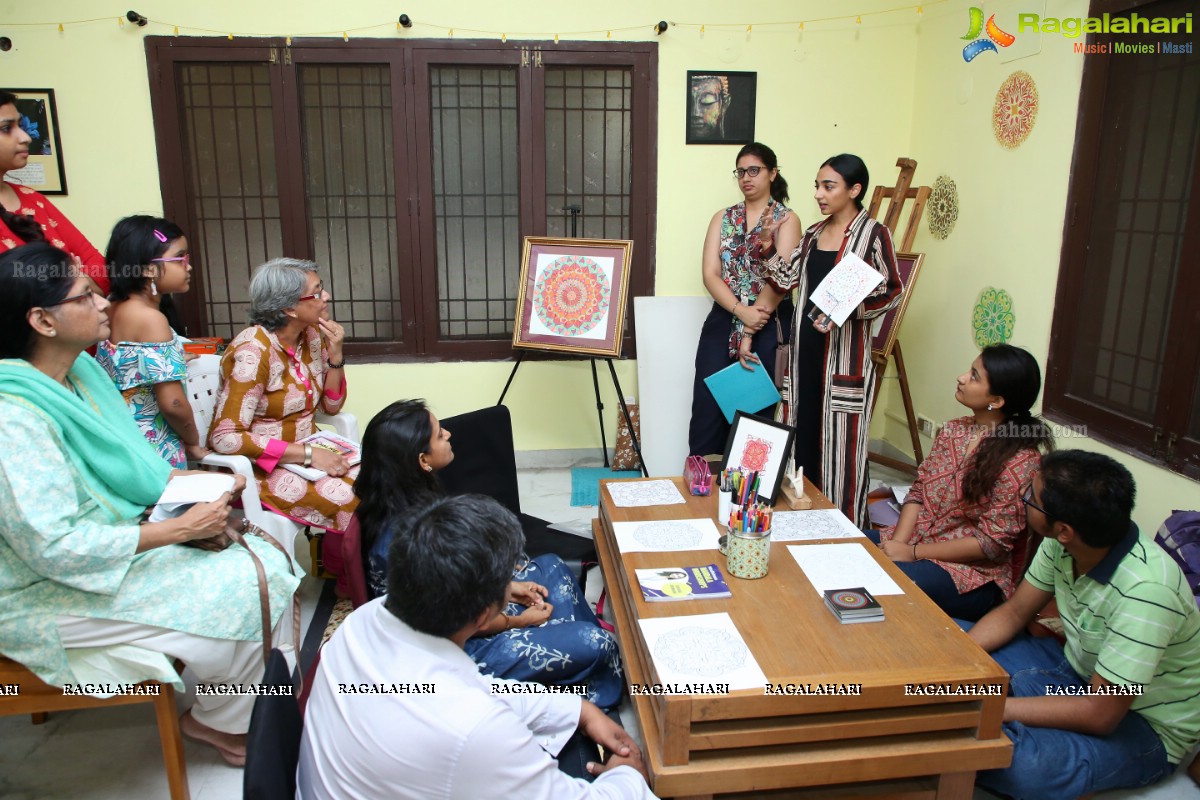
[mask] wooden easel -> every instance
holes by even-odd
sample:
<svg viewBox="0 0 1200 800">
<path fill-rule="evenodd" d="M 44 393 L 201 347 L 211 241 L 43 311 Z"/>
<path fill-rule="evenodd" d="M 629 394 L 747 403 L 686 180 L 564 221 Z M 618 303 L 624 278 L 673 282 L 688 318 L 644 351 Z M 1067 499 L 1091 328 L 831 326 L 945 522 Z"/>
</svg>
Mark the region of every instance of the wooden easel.
<svg viewBox="0 0 1200 800">
<path fill-rule="evenodd" d="M 900 157 L 896 163 L 900 171 L 895 187 L 877 186 L 873 194 L 868 214 L 876 220 L 884 199 L 890 200 L 883 222 L 892 233 L 896 252 L 910 252 L 931 188 L 927 186 L 911 187 L 917 163 L 914 159 Z M 897 335 L 889 351 L 872 350 L 872 358 L 876 365 L 875 390 L 876 402 L 889 358 L 894 357 L 914 454 L 916 466 L 891 457 L 869 452 L 869 461 L 913 474 L 924 458 L 918 428 L 900 343 Z M 913 201 L 903 236 L 896 239 L 897 228 L 906 203 L 909 199 Z M 904 291 L 907 296 L 912 289 L 906 284 Z M 902 316 L 895 321 L 897 329 L 902 322 Z"/>
</svg>

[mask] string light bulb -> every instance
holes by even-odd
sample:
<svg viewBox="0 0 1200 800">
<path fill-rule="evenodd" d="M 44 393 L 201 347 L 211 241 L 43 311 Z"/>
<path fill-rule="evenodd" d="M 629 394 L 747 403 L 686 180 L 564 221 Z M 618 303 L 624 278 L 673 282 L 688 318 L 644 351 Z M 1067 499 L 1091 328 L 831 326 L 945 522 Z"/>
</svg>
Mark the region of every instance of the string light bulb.
<svg viewBox="0 0 1200 800">
<path fill-rule="evenodd" d="M 125 21 L 123 17 L 118 17 L 118 25 L 123 28 L 125 24 Z"/>
<path fill-rule="evenodd" d="M 862 22 L 862 18 L 861 15 L 857 15 L 855 20 L 855 24 L 861 26 Z"/>
<path fill-rule="evenodd" d="M 285 46 L 290 47 L 292 43 L 292 38 L 289 34 L 289 36 L 285 37 Z"/>
<path fill-rule="evenodd" d="M 502 43 L 506 43 L 507 41 L 507 36 L 506 32 L 501 34 L 501 39 Z"/>
<path fill-rule="evenodd" d="M 798 26 L 798 31 L 802 33 L 803 32 L 805 27 L 805 22 L 801 21 Z"/>
<path fill-rule="evenodd" d="M 233 41 L 234 39 L 234 35 L 231 31 L 231 33 L 228 33 L 227 37 L 229 41 Z"/>
<path fill-rule="evenodd" d="M 560 40 L 559 34 L 556 33 L 554 36 L 554 40 L 555 44 L 558 44 Z"/>
<path fill-rule="evenodd" d="M 453 39 L 454 33 L 454 29 L 450 28 L 448 32 L 448 36 Z"/>
<path fill-rule="evenodd" d="M 64 33 L 64 27 L 62 23 L 58 23 L 58 32 L 62 33 L 63 31 Z"/>
<path fill-rule="evenodd" d="M 752 24 L 748 24 L 746 28 L 746 32 L 748 33 L 752 32 L 752 28 L 753 26 Z"/>
<path fill-rule="evenodd" d="M 703 24 L 702 24 L 700 29 L 700 33 L 703 34 L 705 33 L 705 27 L 707 27 Z"/>
<path fill-rule="evenodd" d="M 923 16 L 923 6 L 919 5 L 917 7 L 917 12 L 918 16 Z"/>
<path fill-rule="evenodd" d="M 176 24 L 173 28 L 173 35 L 175 36 L 179 36 L 180 34 L 179 26 L 177 25 Z"/>
</svg>

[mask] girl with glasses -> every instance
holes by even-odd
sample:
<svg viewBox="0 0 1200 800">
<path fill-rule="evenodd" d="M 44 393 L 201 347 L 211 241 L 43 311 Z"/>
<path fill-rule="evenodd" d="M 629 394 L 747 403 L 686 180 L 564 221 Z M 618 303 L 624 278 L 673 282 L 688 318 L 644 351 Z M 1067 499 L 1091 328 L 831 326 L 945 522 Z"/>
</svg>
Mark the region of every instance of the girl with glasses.
<svg viewBox="0 0 1200 800">
<path fill-rule="evenodd" d="M 950 616 L 974 621 L 1012 595 L 1020 580 L 1026 556 L 1026 510 L 1021 499 L 1040 463 L 1040 454 L 1054 445 L 1049 428 L 1030 411 L 1041 389 L 1039 365 L 1027 351 L 1005 344 L 987 346 L 958 380 L 954 398 L 972 413 L 945 423 L 928 457 L 923 461 L 895 526 L 868 532 L 890 558 Z"/>
<path fill-rule="evenodd" d="M 764 280 L 764 247 L 759 238 L 765 223 L 773 228 L 780 251 L 790 252 L 800 240 L 800 221 L 783 203 L 788 199 L 787 183 L 780 173 L 775 152 L 758 142 L 745 145 L 737 155 L 733 175 L 744 200 L 714 214 L 709 225 L 703 249 L 702 270 L 703 283 L 715 302 L 702 328 L 696 354 L 692 412 L 689 433 L 689 453 L 703 456 L 723 451 L 730 427 L 703 380 L 739 360 L 746 369 L 753 369 L 752 361 L 761 361 L 772 377 L 780 331 L 787 332 L 791 323 L 791 302 L 786 292 L 778 292 Z"/>
<path fill-rule="evenodd" d="M 191 268 L 187 240 L 179 226 L 165 219 L 141 215 L 124 218 L 114 227 L 106 252 L 113 301 L 111 334 L 97 348 L 96 358 L 117 385 L 144 436 L 173 467 L 183 468 L 188 460 L 198 461 L 208 454 L 185 391 L 187 372 L 183 341 L 168 320 L 164 301 L 172 294 L 186 292 L 190 287 Z"/>
<path fill-rule="evenodd" d="M 43 241 L 80 259 L 84 273 L 93 280 L 104 296 L 110 288 L 104 258 L 79 230 L 43 195 L 16 180 L 16 175 L 10 180 L 0 180 L 0 254 L 25 244 Z M 42 154 L 46 149 L 46 143 L 30 136 L 26 129 L 29 123 L 17 106 L 17 97 L 9 91 L 0 90 L 0 179 L 5 178 L 7 173 L 25 168 L 31 154 Z"/>
<path fill-rule="evenodd" d="M 463 646 L 486 674 L 502 678 L 558 685 L 587 684 L 588 699 L 602 708 L 616 707 L 624 692 L 618 645 L 611 634 L 601 628 L 570 568 L 557 555 L 545 554 L 531 559 L 523 553 L 518 557 L 507 592 L 507 605 Z M 345 558 L 364 558 L 369 595 L 376 598 L 387 592 L 388 557 L 394 538 L 404 535 L 405 525 L 417 508 L 446 493 L 436 474 L 454 460 L 451 436 L 421 399 L 394 402 L 373 418 L 364 435 L 361 470 L 354 489 L 360 501 L 355 515 L 362 532 L 362 553 L 344 553 Z"/>
</svg>

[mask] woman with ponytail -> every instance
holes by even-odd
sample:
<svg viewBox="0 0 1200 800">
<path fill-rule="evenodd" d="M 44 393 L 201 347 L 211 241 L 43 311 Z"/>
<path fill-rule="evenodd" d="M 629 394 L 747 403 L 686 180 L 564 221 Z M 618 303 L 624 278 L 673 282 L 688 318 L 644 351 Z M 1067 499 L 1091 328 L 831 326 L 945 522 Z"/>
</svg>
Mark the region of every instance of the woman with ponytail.
<svg viewBox="0 0 1200 800">
<path fill-rule="evenodd" d="M 749 361 L 761 361 L 769 373 L 773 373 L 780 329 L 785 339 L 790 328 L 792 304 L 786 292 L 777 292 L 764 280 L 763 265 L 764 248 L 758 240 L 765 222 L 771 227 L 778 247 L 789 252 L 800 242 L 800 219 L 783 204 L 788 198 L 787 183 L 780 173 L 775 153 L 768 146 L 756 142 L 745 145 L 738 153 L 733 174 L 745 199 L 715 214 L 710 221 L 704 245 L 702 267 L 704 285 L 715 302 L 703 326 L 696 355 L 692 413 L 689 434 L 689 454 L 701 455 L 723 452 L 730 428 L 703 380 L 738 360 L 740 348 L 742 367 L 753 369 Z"/>
<path fill-rule="evenodd" d="M 1024 564 L 1013 560 L 1014 551 L 1024 534 L 1026 523 L 1022 493 L 1040 464 L 1040 454 L 1053 448 L 1053 438 L 1047 426 L 1030 411 L 1042 387 L 1037 361 L 1025 350 L 1003 343 L 985 348 L 966 373 L 958 377 L 955 399 L 973 413 L 946 423 L 919 470 L 896 526 L 868 534 L 927 595 L 952 617 L 974 621 L 1012 595 Z"/>
<path fill-rule="evenodd" d="M 84 273 L 95 282 L 102 295 L 108 295 L 109 285 L 104 258 L 66 217 L 44 196 L 28 187 L 2 180 L 8 172 L 18 170 L 27 165 L 32 139 L 20 124 L 22 116 L 16 106 L 16 95 L 0 89 L 0 254 L 28 243 L 45 242 L 80 259 Z"/>
</svg>

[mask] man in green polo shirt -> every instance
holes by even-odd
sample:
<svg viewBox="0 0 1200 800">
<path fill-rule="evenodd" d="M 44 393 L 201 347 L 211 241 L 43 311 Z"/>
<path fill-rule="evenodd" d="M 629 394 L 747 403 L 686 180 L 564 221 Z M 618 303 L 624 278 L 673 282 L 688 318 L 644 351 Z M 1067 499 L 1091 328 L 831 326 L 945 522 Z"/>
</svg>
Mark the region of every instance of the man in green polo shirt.
<svg viewBox="0 0 1200 800">
<path fill-rule="evenodd" d="M 1011 599 L 982 618 L 968 633 L 1012 675 L 1003 724 L 1015 747 L 1010 768 L 979 772 L 978 785 L 1014 798 L 1074 798 L 1104 790 L 1149 785 L 1167 776 L 1200 739 L 1200 612 L 1178 566 L 1153 541 L 1141 537 L 1130 519 L 1136 486 L 1128 470 L 1109 457 L 1083 451 L 1062 451 L 1047 455 L 1024 496 L 1029 527 L 1043 538 L 1027 574 Z M 1052 638 L 1028 636 L 1023 629 L 1052 598 L 1057 602 L 1066 638 L 1065 648 Z"/>
</svg>

